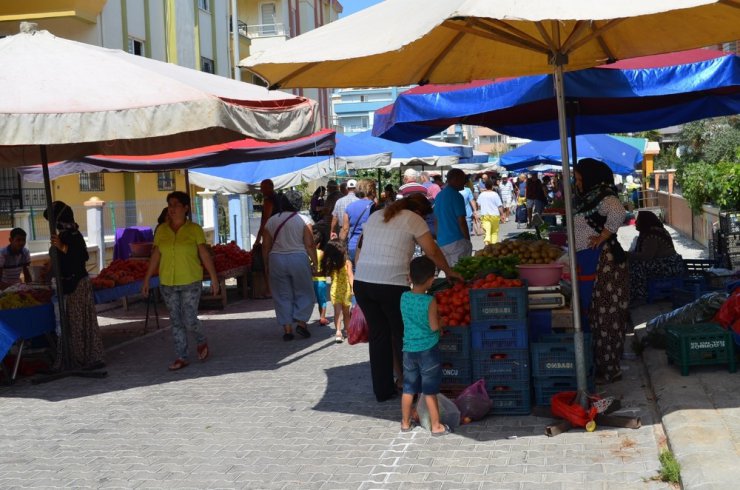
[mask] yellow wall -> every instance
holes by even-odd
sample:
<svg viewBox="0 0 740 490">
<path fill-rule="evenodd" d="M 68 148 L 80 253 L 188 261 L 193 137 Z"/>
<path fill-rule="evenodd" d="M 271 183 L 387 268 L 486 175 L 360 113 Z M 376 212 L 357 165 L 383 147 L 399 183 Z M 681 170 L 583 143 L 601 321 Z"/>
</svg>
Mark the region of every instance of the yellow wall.
<svg viewBox="0 0 740 490">
<path fill-rule="evenodd" d="M 79 189 L 79 175 L 71 175 L 58 178 L 53 181 L 52 191 L 54 200 L 61 200 L 72 206 L 81 205 L 94 196 L 103 201 L 124 201 L 124 196 L 123 175 L 120 173 L 104 173 L 104 191 L 99 191 L 81 192 Z"/>
</svg>

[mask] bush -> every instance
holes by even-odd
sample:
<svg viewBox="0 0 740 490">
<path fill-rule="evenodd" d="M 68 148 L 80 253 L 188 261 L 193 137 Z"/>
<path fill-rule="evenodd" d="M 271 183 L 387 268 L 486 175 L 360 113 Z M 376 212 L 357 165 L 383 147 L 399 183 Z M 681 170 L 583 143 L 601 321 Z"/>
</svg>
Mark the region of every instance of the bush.
<svg viewBox="0 0 740 490">
<path fill-rule="evenodd" d="M 683 196 L 688 202 L 690 207 L 695 214 L 699 214 L 702 209 L 702 205 L 706 203 L 712 203 L 721 209 L 730 210 L 740 209 L 740 164 L 731 162 L 722 162 L 715 164 L 706 163 L 702 162 L 682 163 L 677 166 L 676 179 L 682 190 Z"/>
</svg>

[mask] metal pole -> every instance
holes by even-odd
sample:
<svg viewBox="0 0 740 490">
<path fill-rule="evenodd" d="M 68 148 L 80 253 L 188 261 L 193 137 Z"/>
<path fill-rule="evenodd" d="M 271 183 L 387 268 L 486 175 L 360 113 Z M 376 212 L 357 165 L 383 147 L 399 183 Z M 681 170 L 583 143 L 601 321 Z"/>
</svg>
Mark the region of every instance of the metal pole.
<svg viewBox="0 0 740 490">
<path fill-rule="evenodd" d="M 61 342 L 61 366 L 63 370 L 70 368 L 68 328 L 66 309 L 62 287 L 62 279 L 58 253 L 58 249 L 52 246 L 49 250 L 50 258 L 56 284 L 56 291 L 58 303 L 60 330 L 59 342 Z M 50 232 L 50 238 L 57 233 L 56 228 L 56 217 L 53 212 L 53 205 L 49 171 L 48 166 L 48 158 L 46 145 L 42 145 L 40 148 L 46 200 L 47 204 L 47 213 Z"/>
<path fill-rule="evenodd" d="M 569 269 L 571 278 L 572 290 L 571 304 L 573 314 L 574 338 L 577 383 L 580 404 L 585 407 L 587 402 L 587 381 L 583 329 L 582 331 L 580 308 L 580 295 L 578 282 L 575 243 L 575 235 L 572 216 L 573 211 L 570 166 L 569 165 L 568 140 L 564 94 L 564 78 L 563 67 L 564 61 L 562 57 L 555 60 L 554 80 L 558 114 L 558 120 L 561 148 L 561 158 L 563 171 L 565 208 L 566 212 L 566 225 L 568 240 Z"/>
<path fill-rule="evenodd" d="M 239 65 L 240 58 L 239 49 L 238 15 L 237 0 L 231 0 L 231 18 L 232 40 L 233 68 L 233 75 L 235 80 L 241 81 L 241 73 Z"/>
</svg>

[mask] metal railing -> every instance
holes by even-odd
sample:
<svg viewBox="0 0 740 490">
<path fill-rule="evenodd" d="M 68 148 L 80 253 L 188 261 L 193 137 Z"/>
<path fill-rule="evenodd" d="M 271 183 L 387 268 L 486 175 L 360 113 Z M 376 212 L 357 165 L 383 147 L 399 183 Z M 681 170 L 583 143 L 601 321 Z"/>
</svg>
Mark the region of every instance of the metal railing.
<svg viewBox="0 0 740 490">
<path fill-rule="evenodd" d="M 246 35 L 250 39 L 263 37 L 282 36 L 286 36 L 286 32 L 282 23 L 275 23 L 269 24 L 248 25 Z M 240 33 L 241 35 L 241 28 Z"/>
</svg>

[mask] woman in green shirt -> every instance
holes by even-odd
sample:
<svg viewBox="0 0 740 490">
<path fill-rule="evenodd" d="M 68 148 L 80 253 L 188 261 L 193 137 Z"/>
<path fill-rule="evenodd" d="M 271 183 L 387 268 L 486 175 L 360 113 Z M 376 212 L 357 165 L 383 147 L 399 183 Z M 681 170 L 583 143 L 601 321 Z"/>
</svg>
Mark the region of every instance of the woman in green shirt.
<svg viewBox="0 0 740 490">
<path fill-rule="evenodd" d="M 212 294 L 217 295 L 219 291 L 219 282 L 212 259 L 206 245 L 203 228 L 189 220 L 190 212 L 190 197 L 184 192 L 176 191 L 167 195 L 168 211 L 168 221 L 159 226 L 154 237 L 154 245 L 141 293 L 148 296 L 149 288 L 149 281 L 155 270 L 159 270 L 160 290 L 170 313 L 170 318 L 177 359 L 169 366 L 169 370 L 178 370 L 188 365 L 188 349 L 187 330 L 193 331 L 196 337 L 198 358 L 204 362 L 209 355 L 207 340 L 201 329 L 197 314 L 204 266 L 210 277 Z"/>
</svg>

